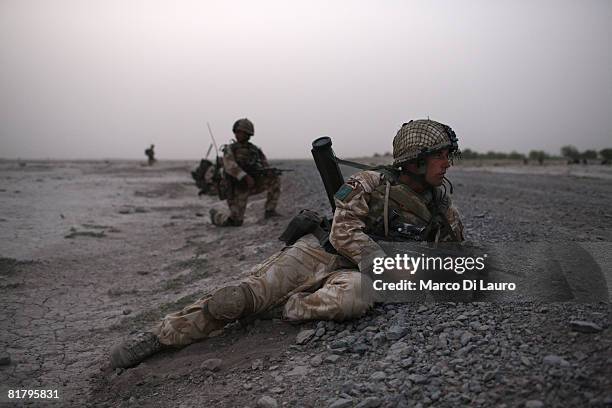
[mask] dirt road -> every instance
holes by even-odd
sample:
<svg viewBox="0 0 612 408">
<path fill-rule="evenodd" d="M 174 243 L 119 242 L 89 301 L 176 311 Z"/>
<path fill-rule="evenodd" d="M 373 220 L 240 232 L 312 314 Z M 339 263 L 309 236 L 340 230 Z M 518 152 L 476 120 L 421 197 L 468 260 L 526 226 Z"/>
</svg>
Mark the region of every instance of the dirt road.
<svg viewBox="0 0 612 408">
<path fill-rule="evenodd" d="M 160 162 L 150 169 L 135 162 L 30 162 L 0 161 L 0 353 L 11 362 L 0 366 L 0 385 L 28 388 L 57 388 L 63 396 L 62 406 L 253 406 L 265 395 L 286 406 L 356 406 L 430 405 L 451 406 L 462 404 L 520 406 L 530 400 L 553 406 L 566 402 L 599 405 L 612 402 L 612 340 L 609 304 L 459 304 L 391 305 L 377 307 L 363 320 L 339 324 L 314 322 L 297 327 L 276 321 L 258 322 L 248 327 L 229 326 L 223 335 L 175 352 L 162 353 L 134 369 L 110 371 L 106 357 L 110 346 L 131 333 L 146 329 L 160 317 L 225 284 L 245 276 L 252 267 L 282 247 L 277 238 L 292 215 L 302 208 L 328 211 L 315 168 L 307 161 L 286 161 L 275 165 L 297 171 L 283 178 L 280 219 L 263 220 L 263 195 L 250 200 L 244 228 L 218 229 L 208 222 L 208 209 L 225 206 L 211 197 L 199 197 L 188 173 L 194 162 Z M 461 210 L 469 238 L 489 242 L 575 241 L 597 249 L 597 262 L 611 264 L 612 220 L 612 184 L 594 170 L 581 177 L 537 171 L 508 172 L 459 167 L 452 170 L 453 199 Z M 570 329 L 569 321 L 587 320 L 601 329 L 589 334 Z M 295 334 L 309 328 L 315 330 L 307 344 L 295 345 Z M 221 358 L 221 368 L 211 371 L 201 365 L 209 358 Z"/>
</svg>

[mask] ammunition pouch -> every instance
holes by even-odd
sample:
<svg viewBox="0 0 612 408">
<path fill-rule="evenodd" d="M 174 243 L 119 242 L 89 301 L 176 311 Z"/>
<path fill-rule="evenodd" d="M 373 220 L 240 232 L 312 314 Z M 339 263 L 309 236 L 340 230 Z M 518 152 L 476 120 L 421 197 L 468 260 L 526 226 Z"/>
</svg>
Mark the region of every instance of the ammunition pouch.
<svg viewBox="0 0 612 408">
<path fill-rule="evenodd" d="M 320 244 L 329 252 L 334 252 L 333 246 L 330 244 L 329 240 L 330 222 L 314 211 L 305 209 L 300 211 L 300 213 L 293 218 L 279 238 L 282 241 L 287 245 L 292 245 L 299 239 L 308 234 L 312 234 L 318 239 Z"/>
</svg>

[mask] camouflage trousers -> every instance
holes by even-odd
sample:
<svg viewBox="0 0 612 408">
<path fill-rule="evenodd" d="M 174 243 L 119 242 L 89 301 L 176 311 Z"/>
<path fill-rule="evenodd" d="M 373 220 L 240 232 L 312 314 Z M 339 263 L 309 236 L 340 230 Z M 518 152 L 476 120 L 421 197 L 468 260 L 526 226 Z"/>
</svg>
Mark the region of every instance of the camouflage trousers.
<svg viewBox="0 0 612 408">
<path fill-rule="evenodd" d="M 247 287 L 253 298 L 252 314 L 256 315 L 276 306 L 282 306 L 282 316 L 284 320 L 293 321 L 316 320 L 343 320 L 362 316 L 372 305 L 371 282 L 368 277 L 353 269 L 348 269 L 353 266 L 342 257 L 326 252 L 311 234 L 299 239 L 294 245 L 285 248 L 254 268 L 250 276 L 240 282 Z M 204 313 L 203 308 L 211 296 L 200 299 L 178 312 L 167 315 L 153 330 L 163 345 L 185 345 L 207 337 L 211 332 L 221 329 L 228 321 L 217 320 Z"/>
<path fill-rule="evenodd" d="M 252 189 L 248 189 L 244 180 L 234 183 L 231 191 L 228 197 L 227 202 L 230 213 L 216 212 L 211 221 L 216 225 L 224 225 L 229 217 L 235 222 L 242 224 L 249 196 L 259 194 L 265 191 L 267 192 L 265 207 L 265 211 L 272 211 L 276 209 L 280 195 L 280 177 L 276 175 L 273 174 L 269 175 L 265 175 L 254 177 L 255 185 Z"/>
</svg>

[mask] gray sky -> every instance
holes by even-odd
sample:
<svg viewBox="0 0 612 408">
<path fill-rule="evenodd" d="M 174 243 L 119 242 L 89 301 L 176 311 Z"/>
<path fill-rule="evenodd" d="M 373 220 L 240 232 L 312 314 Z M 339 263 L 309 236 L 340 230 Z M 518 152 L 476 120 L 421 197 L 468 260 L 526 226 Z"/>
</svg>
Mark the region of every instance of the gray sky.
<svg viewBox="0 0 612 408">
<path fill-rule="evenodd" d="M 272 158 L 308 157 L 311 140 L 324 134 L 333 137 L 338 155 L 353 156 L 390 151 L 393 135 L 404 121 L 429 116 L 452 126 L 463 148 L 525 152 L 535 148 L 557 153 L 561 145 L 574 144 L 580 149 L 612 147 L 612 1 L 573 1 L 270 1 L 0 0 L 0 158 L 144 158 L 143 148 L 154 142 L 159 158 L 198 158 L 205 154 L 210 142 L 205 123 L 210 122 L 220 144 L 230 140 L 233 120 L 247 115 L 256 124 L 254 141 Z"/>
</svg>

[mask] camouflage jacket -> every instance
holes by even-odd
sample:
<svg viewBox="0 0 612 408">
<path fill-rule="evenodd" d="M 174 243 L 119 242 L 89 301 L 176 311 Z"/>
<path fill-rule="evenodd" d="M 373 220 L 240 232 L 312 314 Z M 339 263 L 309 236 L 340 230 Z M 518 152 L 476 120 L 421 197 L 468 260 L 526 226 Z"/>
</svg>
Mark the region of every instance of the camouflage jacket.
<svg viewBox="0 0 612 408">
<path fill-rule="evenodd" d="M 380 194 L 385 191 L 386 182 L 384 177 L 381 173 L 374 171 L 363 171 L 350 177 L 338 192 L 335 197 L 336 208 L 330 233 L 330 242 L 338 252 L 357 264 L 365 257 L 378 256 L 386 256 L 383 250 L 368 233 L 377 230 L 380 226 L 373 225 L 374 221 L 373 213 L 381 213 L 381 203 Z M 419 206 L 410 206 L 410 208 L 424 207 L 425 215 L 419 211 L 402 212 L 408 222 L 418 226 L 423 226 L 427 224 L 427 214 L 431 215 L 427 209 L 433 198 L 432 191 L 421 194 L 417 194 L 405 186 L 397 184 L 395 187 L 404 189 L 403 193 L 408 195 L 410 199 L 419 202 Z M 458 211 L 447 196 L 441 206 L 450 227 L 458 241 L 463 240 L 463 228 Z"/>
<path fill-rule="evenodd" d="M 268 166 L 267 160 L 264 154 L 259 147 L 249 142 L 245 144 L 235 142 L 224 146 L 223 151 L 223 164 L 225 173 L 238 180 L 242 180 L 247 174 L 254 177 L 259 172 Z"/>
</svg>

